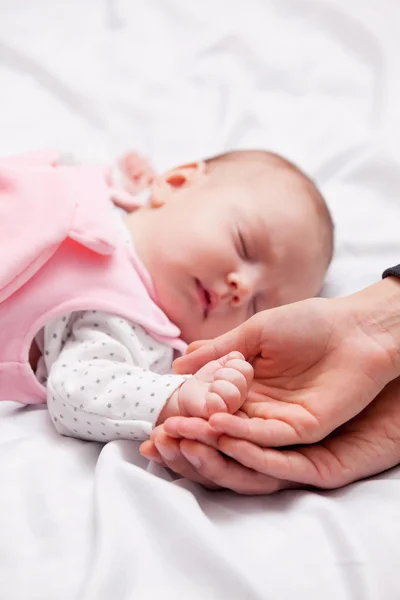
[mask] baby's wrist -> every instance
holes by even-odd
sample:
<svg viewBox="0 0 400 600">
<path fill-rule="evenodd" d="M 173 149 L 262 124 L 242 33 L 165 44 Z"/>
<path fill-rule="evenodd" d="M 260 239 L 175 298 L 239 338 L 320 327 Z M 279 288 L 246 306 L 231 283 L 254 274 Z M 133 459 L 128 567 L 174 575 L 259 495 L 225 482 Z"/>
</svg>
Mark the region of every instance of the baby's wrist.
<svg viewBox="0 0 400 600">
<path fill-rule="evenodd" d="M 161 425 L 169 418 L 173 416 L 178 416 L 181 414 L 179 408 L 179 392 L 182 386 L 179 386 L 172 394 L 167 401 L 164 406 L 160 413 L 155 426 Z"/>
</svg>

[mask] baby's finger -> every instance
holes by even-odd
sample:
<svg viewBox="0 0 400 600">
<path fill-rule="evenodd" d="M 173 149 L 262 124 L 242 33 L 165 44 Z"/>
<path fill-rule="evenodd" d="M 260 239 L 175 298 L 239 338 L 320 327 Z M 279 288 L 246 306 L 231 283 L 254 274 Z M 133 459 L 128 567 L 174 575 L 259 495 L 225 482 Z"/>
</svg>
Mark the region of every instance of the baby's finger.
<svg viewBox="0 0 400 600">
<path fill-rule="evenodd" d="M 217 448 L 219 435 L 209 424 L 207 420 L 191 417 L 191 418 L 176 416 L 178 417 L 171 417 L 164 422 L 164 431 L 170 436 L 179 439 L 184 438 L 198 441 L 210 446 Z"/>
<path fill-rule="evenodd" d="M 233 369 L 241 373 L 244 377 L 248 388 L 251 384 L 254 376 L 254 370 L 252 365 L 248 362 L 243 359 L 229 359 L 225 364 L 225 368 Z"/>
<path fill-rule="evenodd" d="M 252 366 L 241 360 L 232 360 L 227 363 L 225 367 L 217 370 L 214 377 L 214 381 L 223 380 L 228 381 L 237 387 L 244 401 L 247 397 L 248 389 L 251 383 L 252 377 Z M 249 369 L 242 366 L 248 364 Z M 243 367 L 244 373 L 239 369 Z"/>
<path fill-rule="evenodd" d="M 210 391 L 206 393 L 205 408 L 204 406 L 205 411 L 204 415 L 207 419 L 213 414 L 221 412 L 228 412 L 228 407 L 225 401 L 215 392 Z"/>
<path fill-rule="evenodd" d="M 245 360 L 243 354 L 238 351 L 233 351 L 225 355 L 215 362 L 219 362 L 221 366 L 225 366 L 228 361 L 233 360 L 239 360 L 243 361 Z"/>
<path fill-rule="evenodd" d="M 210 386 L 206 399 L 206 405 L 210 415 L 214 413 L 211 411 L 213 404 L 216 406 L 220 403 L 215 402 L 215 395 L 213 398 L 212 394 L 218 395 L 222 400 L 225 405 L 225 409 L 224 412 L 234 413 L 241 407 L 246 397 L 246 393 L 242 395 L 238 387 L 233 383 L 224 379 L 220 379 L 213 382 Z M 212 395 L 211 406 L 208 405 L 208 398 Z M 217 412 L 221 412 L 221 408 L 219 408 Z M 244 382 L 244 377 L 239 374 L 242 377 Z"/>
<path fill-rule="evenodd" d="M 202 381 L 213 382 L 215 374 L 218 369 L 223 368 L 228 360 L 239 359 L 243 360 L 243 356 L 238 352 L 232 352 L 217 360 L 211 361 L 202 367 L 196 374 L 196 378 Z"/>
</svg>

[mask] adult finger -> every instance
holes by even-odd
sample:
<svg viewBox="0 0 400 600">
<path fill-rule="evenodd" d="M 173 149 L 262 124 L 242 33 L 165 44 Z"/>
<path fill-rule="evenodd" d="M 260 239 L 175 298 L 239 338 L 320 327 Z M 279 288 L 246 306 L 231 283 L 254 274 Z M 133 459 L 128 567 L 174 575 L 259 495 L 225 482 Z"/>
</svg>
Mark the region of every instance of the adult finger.
<svg viewBox="0 0 400 600">
<path fill-rule="evenodd" d="M 155 439 L 155 444 L 166 466 L 176 473 L 190 480 L 201 484 L 211 489 L 218 489 L 219 486 L 211 480 L 209 480 L 200 474 L 194 466 L 186 458 L 181 451 L 178 440 L 171 438 L 162 431 L 159 431 Z"/>
<path fill-rule="evenodd" d="M 263 407 L 263 416 L 259 417 L 248 414 L 250 418 L 246 420 L 240 419 L 235 415 L 220 413 L 210 416 L 209 423 L 219 434 L 225 434 L 230 437 L 247 440 L 262 447 L 279 447 L 297 444 L 314 443 L 321 440 L 326 434 L 325 428 L 320 425 L 316 418 L 300 405 L 279 403 L 279 415 L 275 415 L 274 401 L 271 406 Z"/>
<path fill-rule="evenodd" d="M 185 457 L 193 466 L 197 474 L 223 488 L 231 490 L 241 494 L 248 495 L 269 494 L 283 489 L 287 489 L 296 486 L 291 482 L 277 479 L 253 470 L 249 469 L 233 460 L 224 456 L 213 448 L 190 440 L 181 440 L 180 447 L 182 453 Z"/>
<path fill-rule="evenodd" d="M 263 449 L 249 442 L 221 436 L 218 443 L 220 450 L 233 459 L 238 461 L 246 467 L 276 478 L 281 478 L 299 484 L 305 484 L 325 489 L 334 489 L 381 472 L 398 464 L 399 458 L 393 448 L 393 442 L 371 430 L 366 436 L 364 432 L 349 431 L 327 439 L 318 444 L 307 446 L 302 446 L 292 450 Z"/>
<path fill-rule="evenodd" d="M 290 480 L 299 484 L 306 484 L 321 487 L 327 487 L 322 485 L 324 476 L 320 474 L 314 461 L 317 453 L 315 451 L 310 458 L 303 454 L 303 450 L 278 450 L 261 448 L 255 444 L 226 436 L 221 436 L 218 445 L 221 451 L 247 468 L 252 469 L 260 473 L 286 480 Z M 322 461 L 318 460 L 318 464 Z"/>
<path fill-rule="evenodd" d="M 199 348 L 209 343 L 210 340 L 197 340 L 193 342 L 192 342 L 187 346 L 186 350 L 186 354 L 189 354 L 193 352 Z"/>
<path fill-rule="evenodd" d="M 140 454 L 145 458 L 163 466 L 165 466 L 164 462 L 153 441 L 147 440 L 140 445 L 139 450 Z"/>
<path fill-rule="evenodd" d="M 215 448 L 218 448 L 217 442 L 220 435 L 210 426 L 209 422 L 201 418 L 176 416 L 178 417 L 169 417 L 163 424 L 164 430 L 169 436 L 178 439 L 184 438 L 197 441 Z"/>
</svg>

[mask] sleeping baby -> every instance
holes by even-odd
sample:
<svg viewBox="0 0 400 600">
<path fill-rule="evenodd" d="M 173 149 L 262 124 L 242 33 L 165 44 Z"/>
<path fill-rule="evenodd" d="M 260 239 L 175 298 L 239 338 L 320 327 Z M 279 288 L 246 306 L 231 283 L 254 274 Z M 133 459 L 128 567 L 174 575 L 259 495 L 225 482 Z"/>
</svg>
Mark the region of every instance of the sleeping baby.
<svg viewBox="0 0 400 600">
<path fill-rule="evenodd" d="M 276 154 L 257 150 L 229 152 L 210 159 L 180 166 L 156 177 L 142 166 L 136 171 L 127 161 L 124 170 L 128 191 L 134 193 L 145 177 L 150 185 L 148 203 L 131 211 L 130 194 L 122 193 L 116 203 L 129 208 L 127 212 L 110 201 L 111 192 L 107 174 L 100 169 L 83 165 L 62 165 L 52 153 L 0 160 L 0 209 L 4 234 L 3 257 L 0 271 L 0 400 L 15 400 L 27 404 L 47 402 L 51 419 L 59 434 L 103 443 L 115 439 L 146 440 L 155 426 L 176 415 L 207 417 L 216 412 L 236 412 L 245 401 L 253 370 L 238 352 L 206 365 L 193 376 L 174 375 L 171 370 L 172 361 L 194 340 L 212 338 L 232 329 L 257 312 L 318 294 L 332 254 L 332 222 L 323 198 L 311 180 L 293 164 Z"/>
</svg>

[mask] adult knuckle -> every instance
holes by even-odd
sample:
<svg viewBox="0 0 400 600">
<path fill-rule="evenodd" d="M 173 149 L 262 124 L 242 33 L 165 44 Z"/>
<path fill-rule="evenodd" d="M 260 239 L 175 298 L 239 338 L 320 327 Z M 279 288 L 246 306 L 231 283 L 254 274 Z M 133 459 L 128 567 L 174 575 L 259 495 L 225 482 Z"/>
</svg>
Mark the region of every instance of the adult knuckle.
<svg viewBox="0 0 400 600">
<path fill-rule="evenodd" d="M 320 451 L 315 454 L 310 454 L 309 458 L 315 472 L 315 481 L 309 483 L 314 483 L 318 487 L 326 489 L 334 489 L 343 485 L 351 480 L 352 471 L 346 463 L 327 446 L 322 445 Z"/>
<path fill-rule="evenodd" d="M 325 427 L 317 416 L 313 414 L 306 410 L 305 409 L 302 418 L 291 423 L 291 425 L 297 436 L 302 442 L 307 443 L 314 443 L 320 441 L 324 437 L 325 433 Z"/>
</svg>

